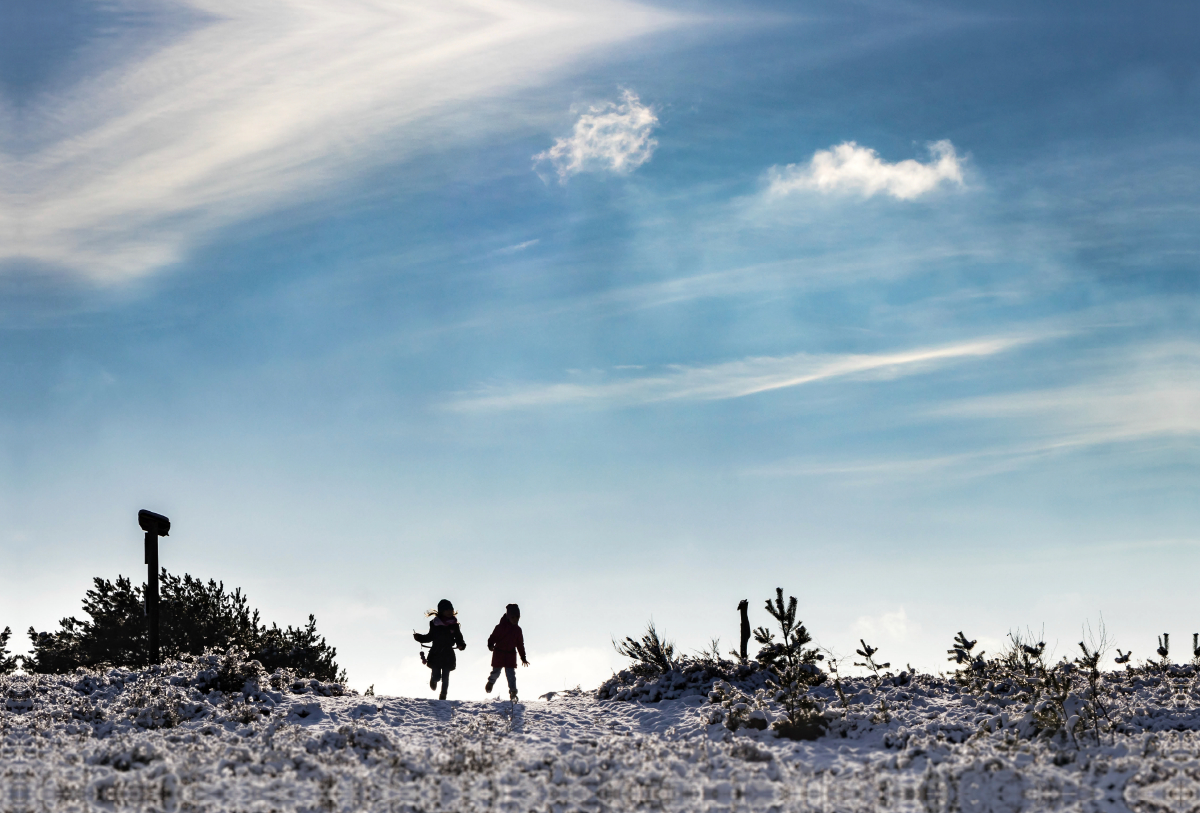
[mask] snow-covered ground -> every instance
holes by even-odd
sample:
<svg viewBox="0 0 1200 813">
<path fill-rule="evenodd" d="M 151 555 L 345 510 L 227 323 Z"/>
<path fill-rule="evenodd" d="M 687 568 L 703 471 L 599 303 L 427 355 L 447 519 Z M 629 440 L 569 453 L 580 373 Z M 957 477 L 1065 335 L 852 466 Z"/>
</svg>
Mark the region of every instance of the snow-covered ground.
<svg viewBox="0 0 1200 813">
<path fill-rule="evenodd" d="M 215 658 L 140 673 L 121 670 L 60 676 L 0 677 L 0 810 L 439 811 L 505 810 L 832 811 L 1200 810 L 1200 686 L 1192 666 L 1161 672 L 1111 673 L 1104 682 L 1114 729 L 1100 740 L 1078 728 L 1077 737 L 1036 735 L 1037 706 L 998 686 L 966 694 L 944 678 L 929 676 L 842 680 L 849 707 L 844 707 L 829 684 L 812 689 L 831 723 L 818 740 L 795 742 L 750 727 L 731 732 L 701 686 L 675 675 L 639 688 L 638 697 L 661 696 L 660 702 L 601 700 L 589 692 L 567 692 L 528 702 L 462 702 L 343 694 L 339 686 L 252 674 L 244 692 L 216 690 L 246 676 L 220 672 Z"/>
</svg>

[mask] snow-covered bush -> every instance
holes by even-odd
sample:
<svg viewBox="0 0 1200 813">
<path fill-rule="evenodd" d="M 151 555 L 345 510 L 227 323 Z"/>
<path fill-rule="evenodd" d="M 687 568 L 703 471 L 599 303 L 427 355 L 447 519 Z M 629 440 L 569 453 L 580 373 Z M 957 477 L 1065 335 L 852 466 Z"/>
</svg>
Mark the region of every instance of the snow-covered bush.
<svg viewBox="0 0 1200 813">
<path fill-rule="evenodd" d="M 117 734 L 175 728 L 186 723 L 238 724 L 245 725 L 278 717 L 277 706 L 286 705 L 286 696 L 340 697 L 351 693 L 341 684 L 301 678 L 281 669 L 269 676 L 258 662 L 246 659 L 244 651 L 236 650 L 230 653 L 211 653 L 196 657 L 191 656 L 138 670 L 109 667 L 98 669 L 79 668 L 68 674 L 19 674 L 0 677 L 0 694 L 5 698 L 3 710 L 20 715 L 26 723 L 57 727 L 65 735 L 104 738 Z"/>
<path fill-rule="evenodd" d="M 346 674 L 335 663 L 336 652 L 317 631 L 315 619 L 311 614 L 306 625 L 298 628 L 261 625 L 258 610 L 252 610 L 240 588 L 227 593 L 222 583 L 172 575 L 163 569 L 160 581 L 160 649 L 164 660 L 214 651 L 246 653 L 267 671 L 286 668 L 301 676 L 343 682 Z M 149 665 L 143 587 L 120 575 L 115 582 L 97 577 L 83 600 L 83 610 L 91 619 L 63 618 L 56 632 L 28 631 L 34 653 L 23 660 L 26 671 L 37 673 L 65 673 L 80 667 L 120 666 L 133 669 Z"/>
<path fill-rule="evenodd" d="M 631 667 L 616 674 L 597 689 L 597 698 L 626 701 L 657 702 L 687 695 L 704 695 L 715 707 L 711 714 L 713 722 L 721 722 L 733 731 L 746 726 L 765 729 L 769 724 L 782 736 L 797 739 L 814 739 L 826 725 L 822 705 L 807 696 L 808 688 L 822 684 L 827 676 L 816 664 L 824 658 L 816 649 L 807 646 L 813 641 L 804 625 L 796 618 L 797 600 L 793 595 L 785 603 L 782 588 L 777 588 L 775 600 L 766 602 L 766 610 L 775 619 L 781 637 L 776 641 L 775 631 L 760 626 L 753 634 L 761 648 L 756 659 L 741 663 L 720 658 L 718 643 L 714 641 L 710 651 L 698 657 L 675 657 L 673 645 L 662 638 L 651 623 L 640 642 L 627 638 L 615 648 L 635 662 Z"/>
<path fill-rule="evenodd" d="M 651 621 L 640 641 L 629 638 L 612 642 L 616 650 L 633 661 L 630 667 L 616 673 L 595 691 L 597 699 L 645 702 L 657 702 L 687 695 L 707 696 L 716 681 L 750 682 L 749 691 L 764 686 L 764 671 L 758 662 L 739 663 L 720 657 L 719 641 L 714 640 L 709 650 L 693 656 L 676 654 L 674 643 L 664 638 Z"/>
<path fill-rule="evenodd" d="M 752 692 L 765 687 L 767 674 L 762 665 L 755 661 L 742 664 L 727 660 L 716 660 L 683 656 L 674 668 L 666 672 L 649 674 L 635 666 L 618 672 L 599 686 L 594 695 L 599 699 L 654 703 L 690 695 L 708 696 L 718 681 L 729 681 Z"/>
</svg>

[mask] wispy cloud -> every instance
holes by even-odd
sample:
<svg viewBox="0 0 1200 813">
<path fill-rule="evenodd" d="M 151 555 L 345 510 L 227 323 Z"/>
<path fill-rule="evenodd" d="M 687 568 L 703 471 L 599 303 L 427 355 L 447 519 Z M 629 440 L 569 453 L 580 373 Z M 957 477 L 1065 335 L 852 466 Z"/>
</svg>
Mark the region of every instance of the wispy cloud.
<svg viewBox="0 0 1200 813">
<path fill-rule="evenodd" d="M 1200 344 L 1178 343 L 1158 347 L 1125 358 L 1127 369 L 1083 384 L 967 400 L 942 406 L 933 412 L 935 416 L 1017 421 L 1026 427 L 1023 434 L 1037 438 L 1043 449 L 1060 449 L 1159 438 L 1200 437 Z"/>
<path fill-rule="evenodd" d="M 207 233 L 279 206 L 318 196 L 377 165 L 400 160 L 447 138 L 442 120 L 519 88 L 539 83 L 594 50 L 678 22 L 682 18 L 620 0 L 598 0 L 583 4 L 553 4 L 538 0 L 257 0 L 188 0 L 209 22 L 152 55 L 83 81 L 73 92 L 49 100 L 53 108 L 23 113 L 22 128 L 35 150 L 0 155 L 0 261 L 18 259 L 66 269 L 101 283 L 139 277 L 180 258 Z M 475 127 L 508 126 L 498 117 L 474 117 Z M 471 128 L 455 127 L 456 137 L 472 138 Z"/>
<path fill-rule="evenodd" d="M 1151 444 L 1147 449 L 1191 449 L 1200 437 L 1200 345 L 1170 344 L 1127 356 L 1122 360 L 1127 369 L 1074 385 L 969 399 L 943 404 L 922 414 L 941 422 L 951 419 L 1007 423 L 1009 440 L 944 455 L 912 457 L 900 456 L 863 460 L 785 460 L 744 471 L 747 476 L 839 477 L 863 481 L 909 480 L 939 472 L 953 472 L 956 478 L 990 476 L 1016 470 L 1046 458 L 1092 448 L 1134 443 Z"/>
<path fill-rule="evenodd" d="M 912 159 L 891 163 L 882 160 L 874 149 L 861 146 L 850 140 L 826 150 L 818 150 L 807 164 L 790 164 L 783 167 L 772 167 L 768 172 L 768 195 L 780 196 L 803 190 L 825 193 L 847 192 L 869 197 L 882 193 L 903 200 L 910 200 L 930 192 L 944 182 L 961 186 L 963 182 L 962 165 L 951 142 L 946 139 L 929 144 L 932 162 L 922 163 Z"/>
<path fill-rule="evenodd" d="M 582 172 L 597 171 L 628 172 L 648 162 L 659 142 L 650 136 L 658 124 L 658 119 L 652 107 L 641 104 L 639 97 L 631 91 L 624 90 L 621 102 L 608 102 L 591 108 L 575 122 L 571 137 L 559 138 L 552 147 L 534 156 L 534 168 L 546 161 L 554 166 L 561 183 L 565 183 L 569 176 Z"/>
<path fill-rule="evenodd" d="M 914 374 L 967 358 L 991 356 L 1033 341 L 1038 337 L 995 337 L 955 344 L 876 354 L 798 354 L 780 357 L 753 357 L 704 367 L 672 366 L 667 373 L 592 383 L 559 383 L 510 388 L 486 388 L 462 396 L 450 405 L 453 410 L 463 411 L 510 410 L 577 404 L 622 406 L 670 401 L 704 401 L 736 398 L 838 378 L 855 376 L 894 377 Z"/>
<path fill-rule="evenodd" d="M 495 250 L 492 254 L 499 255 L 505 255 L 517 253 L 529 248 L 539 243 L 541 238 L 537 238 L 508 246 Z"/>
</svg>

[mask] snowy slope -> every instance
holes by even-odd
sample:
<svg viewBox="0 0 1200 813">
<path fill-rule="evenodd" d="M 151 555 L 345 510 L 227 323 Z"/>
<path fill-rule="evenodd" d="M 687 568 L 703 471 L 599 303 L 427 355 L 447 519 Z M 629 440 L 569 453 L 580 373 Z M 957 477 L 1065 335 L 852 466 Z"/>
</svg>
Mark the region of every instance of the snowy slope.
<svg viewBox="0 0 1200 813">
<path fill-rule="evenodd" d="M 793 742 L 756 729 L 728 730 L 703 687 L 669 675 L 649 691 L 670 697 L 657 702 L 599 700 L 592 693 L 570 692 L 518 705 L 347 695 L 340 686 L 253 674 L 241 691 L 220 692 L 216 685 L 245 675 L 210 658 L 140 673 L 121 670 L 60 676 L 0 677 L 0 811 L 135 809 L 158 810 L 551 810 L 654 809 L 688 811 L 1015 810 L 1177 811 L 1200 809 L 1200 693 L 1192 667 L 1105 676 L 1114 730 L 1102 737 L 1038 736 L 1030 726 L 1038 711 L 1011 692 L 965 693 L 938 676 L 843 681 L 849 707 L 844 709 L 829 685 L 813 689 L 830 722 L 828 734 L 814 741 Z"/>
</svg>

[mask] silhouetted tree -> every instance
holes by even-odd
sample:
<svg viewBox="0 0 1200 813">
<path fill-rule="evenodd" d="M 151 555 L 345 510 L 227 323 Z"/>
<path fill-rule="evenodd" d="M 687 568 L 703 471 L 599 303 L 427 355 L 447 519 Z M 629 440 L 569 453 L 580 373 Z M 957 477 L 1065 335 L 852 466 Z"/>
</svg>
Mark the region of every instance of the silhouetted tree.
<svg viewBox="0 0 1200 813">
<path fill-rule="evenodd" d="M 170 575 L 164 568 L 160 581 L 160 642 L 162 656 L 167 659 L 214 650 L 243 649 L 269 671 L 280 667 L 325 681 L 345 681 L 345 674 L 335 663 L 336 652 L 317 631 L 315 617 L 310 614 L 307 625 L 299 628 L 262 625 L 259 612 L 252 609 L 239 587 L 227 593 L 222 582 Z M 34 654 L 24 659 L 26 671 L 42 673 L 65 673 L 80 666 L 94 667 L 106 664 L 135 668 L 148 666 L 148 646 L 143 587 L 133 585 L 130 579 L 119 575 L 115 582 L 97 577 L 83 599 L 83 610 L 91 619 L 63 618 L 57 632 L 29 632 Z"/>
<path fill-rule="evenodd" d="M 0 675 L 12 673 L 18 667 L 20 660 L 18 656 L 11 655 L 7 649 L 7 645 L 12 633 L 10 627 L 5 627 L 0 634 Z"/>
</svg>

